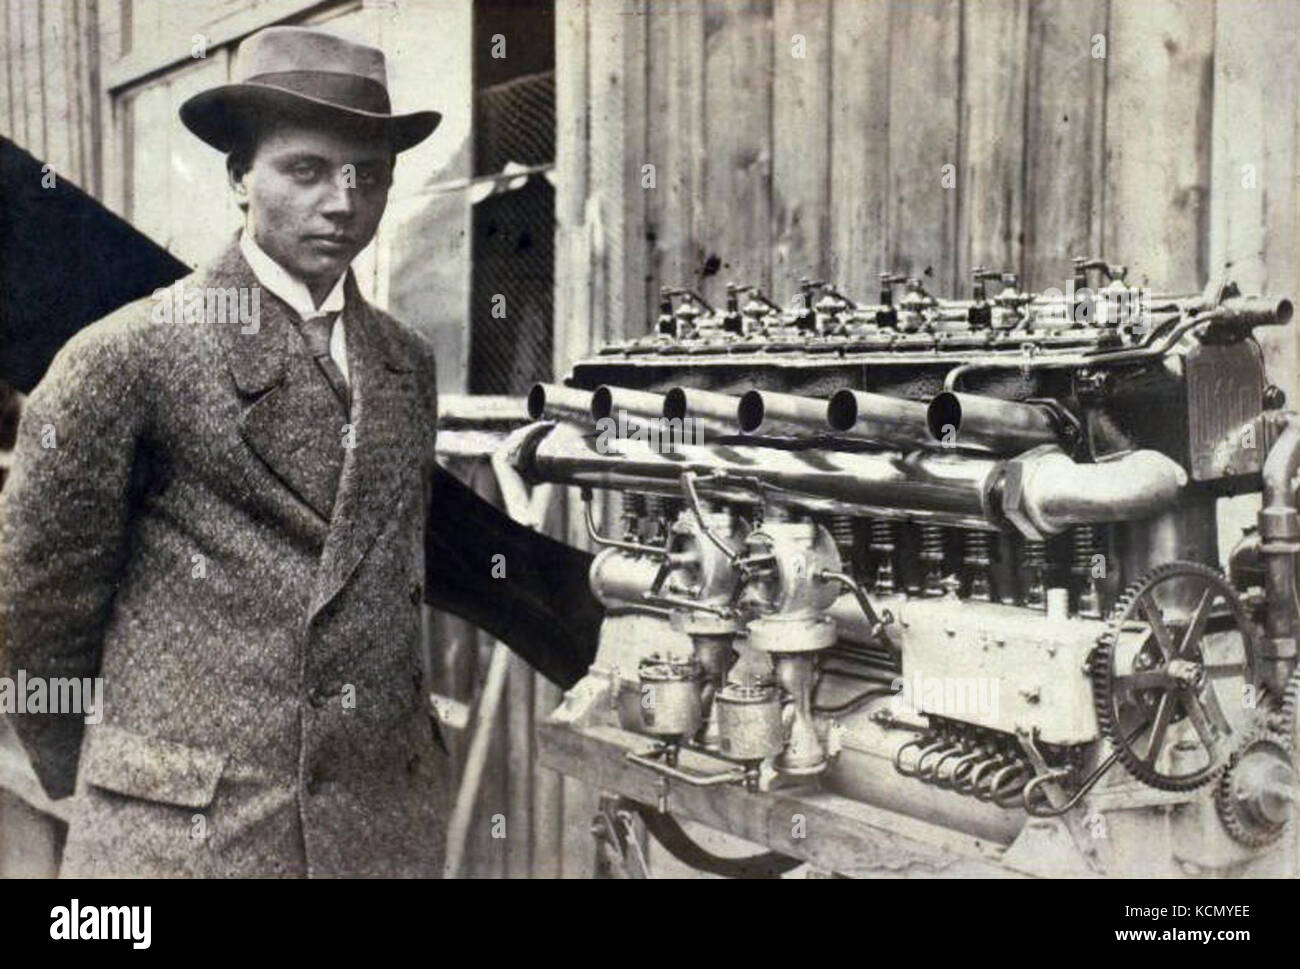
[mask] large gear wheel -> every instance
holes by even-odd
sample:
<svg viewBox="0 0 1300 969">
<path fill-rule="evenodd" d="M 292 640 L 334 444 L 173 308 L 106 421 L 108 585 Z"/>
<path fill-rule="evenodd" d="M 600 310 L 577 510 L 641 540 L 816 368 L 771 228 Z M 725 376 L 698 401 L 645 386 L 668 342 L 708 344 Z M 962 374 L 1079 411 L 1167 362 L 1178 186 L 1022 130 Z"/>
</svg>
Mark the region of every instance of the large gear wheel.
<svg viewBox="0 0 1300 969">
<path fill-rule="evenodd" d="M 1214 796 L 1217 812 L 1230 836 L 1241 844 L 1254 848 L 1262 848 L 1278 840 L 1283 834 L 1293 809 L 1291 795 L 1287 793 L 1295 784 L 1291 750 L 1278 734 L 1262 730 L 1243 744 L 1240 750 L 1232 755 L 1230 762 L 1215 788 Z"/>
<path fill-rule="evenodd" d="M 1099 727 L 1131 774 L 1154 788 L 1178 791 L 1194 790 L 1217 776 L 1258 724 L 1259 714 L 1244 698 L 1261 696 L 1247 611 L 1236 592 L 1216 570 L 1198 563 L 1179 561 L 1158 567 L 1130 587 L 1117 603 L 1108 630 L 1093 655 L 1091 670 Z"/>
</svg>

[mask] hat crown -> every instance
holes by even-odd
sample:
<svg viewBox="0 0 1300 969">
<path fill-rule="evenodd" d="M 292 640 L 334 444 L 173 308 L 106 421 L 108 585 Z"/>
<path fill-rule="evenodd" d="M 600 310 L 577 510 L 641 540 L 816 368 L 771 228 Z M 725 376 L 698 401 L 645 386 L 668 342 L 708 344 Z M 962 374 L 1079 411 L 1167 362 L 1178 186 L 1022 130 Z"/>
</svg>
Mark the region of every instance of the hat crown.
<svg viewBox="0 0 1300 969">
<path fill-rule="evenodd" d="M 348 74 L 367 78 L 387 88 L 385 57 L 380 50 L 318 29 L 297 27 L 269 27 L 251 36 L 241 44 L 237 54 L 234 72 L 234 82 L 245 82 L 262 76 L 290 72 L 310 71 Z"/>
</svg>

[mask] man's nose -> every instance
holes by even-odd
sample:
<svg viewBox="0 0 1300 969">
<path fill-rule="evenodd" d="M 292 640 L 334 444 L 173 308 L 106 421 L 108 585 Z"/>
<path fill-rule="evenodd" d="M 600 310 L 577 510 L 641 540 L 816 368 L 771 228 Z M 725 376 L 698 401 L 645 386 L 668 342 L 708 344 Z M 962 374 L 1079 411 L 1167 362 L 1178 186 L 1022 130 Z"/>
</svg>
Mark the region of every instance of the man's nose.
<svg viewBox="0 0 1300 969">
<path fill-rule="evenodd" d="M 355 213 L 355 177 L 350 166 L 342 166 L 329 181 L 325 189 L 325 195 L 322 205 L 322 213 L 333 218 L 349 218 Z"/>
</svg>

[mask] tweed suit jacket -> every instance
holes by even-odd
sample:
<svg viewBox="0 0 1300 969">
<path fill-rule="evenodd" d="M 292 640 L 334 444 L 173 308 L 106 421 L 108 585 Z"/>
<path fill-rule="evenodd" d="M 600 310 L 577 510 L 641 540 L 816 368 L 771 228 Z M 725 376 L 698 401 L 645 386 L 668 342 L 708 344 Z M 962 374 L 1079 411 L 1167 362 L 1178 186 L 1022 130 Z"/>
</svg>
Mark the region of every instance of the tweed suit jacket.
<svg viewBox="0 0 1300 969">
<path fill-rule="evenodd" d="M 344 316 L 351 369 L 351 428 L 301 341 L 293 309 L 263 289 L 255 332 L 210 300 L 200 318 L 160 323 L 152 297 L 129 305 L 82 331 L 64 347 L 26 404 L 11 477 L 0 497 L 0 663 L 9 676 L 103 676 L 102 722 L 86 725 L 81 715 L 26 714 L 12 719 L 45 788 L 55 798 L 76 790 L 63 867 L 64 875 L 439 875 L 447 804 L 433 725 L 425 708 L 419 645 L 427 487 L 434 460 L 436 401 L 433 352 L 420 338 L 362 300 L 349 271 Z M 186 289 L 250 291 L 258 282 L 234 243 L 208 267 L 183 282 Z"/>
</svg>

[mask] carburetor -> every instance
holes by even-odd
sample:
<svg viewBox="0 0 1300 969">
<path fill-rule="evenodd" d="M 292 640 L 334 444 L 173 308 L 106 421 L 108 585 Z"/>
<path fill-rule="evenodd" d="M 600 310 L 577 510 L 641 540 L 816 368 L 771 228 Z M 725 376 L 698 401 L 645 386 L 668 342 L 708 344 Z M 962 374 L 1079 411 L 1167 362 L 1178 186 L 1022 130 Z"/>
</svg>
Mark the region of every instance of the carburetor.
<svg viewBox="0 0 1300 969">
<path fill-rule="evenodd" d="M 727 829 L 784 858 L 847 873 L 869 869 L 883 842 L 925 864 L 1059 874 L 1294 873 L 1298 603 L 1294 592 L 1300 541 L 1294 478 L 1300 467 L 1300 421 L 1266 377 L 1254 328 L 1289 324 L 1291 301 L 1242 295 L 1229 281 L 1214 281 L 1200 294 L 1161 294 L 1127 284 L 1125 268 L 1080 257 L 1063 291 L 1020 292 L 1015 275 L 976 268 L 968 299 L 938 299 L 918 279 L 885 272 L 875 301 L 858 301 L 829 284 L 806 279 L 785 309 L 751 286 L 730 286 L 721 309 L 688 290 L 666 290 L 653 331 L 578 363 L 563 384 L 537 385 L 527 400 L 533 423 L 513 434 L 508 458 L 525 480 L 579 488 L 596 555 L 589 582 L 608 611 L 595 663 L 540 730 L 541 760 L 657 817 L 673 814 Z M 1259 516 L 1220 572 L 1218 499 L 1258 492 Z M 815 833 L 796 838 L 771 820 L 785 813 L 818 820 Z M 596 525 L 596 491 L 615 494 L 604 531 Z"/>
</svg>

